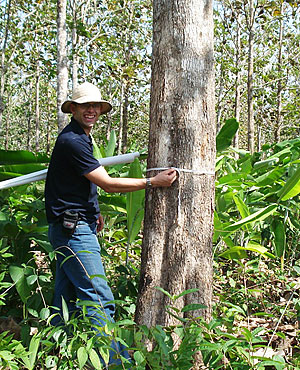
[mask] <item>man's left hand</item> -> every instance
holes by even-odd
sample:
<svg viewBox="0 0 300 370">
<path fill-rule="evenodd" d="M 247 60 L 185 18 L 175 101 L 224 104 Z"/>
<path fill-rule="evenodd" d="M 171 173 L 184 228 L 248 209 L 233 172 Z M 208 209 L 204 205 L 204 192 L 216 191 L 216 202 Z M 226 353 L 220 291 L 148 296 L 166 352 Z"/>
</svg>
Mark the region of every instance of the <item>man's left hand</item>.
<svg viewBox="0 0 300 370">
<path fill-rule="evenodd" d="M 102 215 L 100 215 L 97 221 L 97 232 L 103 231 L 102 230 L 104 227 L 104 220 Z"/>
</svg>

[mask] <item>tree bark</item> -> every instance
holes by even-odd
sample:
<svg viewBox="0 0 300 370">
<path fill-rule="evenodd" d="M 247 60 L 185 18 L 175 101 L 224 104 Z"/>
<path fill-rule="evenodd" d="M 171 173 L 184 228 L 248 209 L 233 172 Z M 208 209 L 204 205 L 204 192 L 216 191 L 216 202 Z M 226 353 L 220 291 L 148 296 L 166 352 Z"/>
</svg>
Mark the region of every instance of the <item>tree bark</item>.
<svg viewBox="0 0 300 370">
<path fill-rule="evenodd" d="M 253 0 L 249 0 L 249 21 L 248 28 L 249 26 L 248 47 L 248 77 L 247 86 L 248 94 L 247 98 L 248 106 L 248 149 L 250 153 L 254 153 L 254 121 L 253 98 L 253 73 L 254 67 L 253 69 L 254 59 L 254 7 Z"/>
<path fill-rule="evenodd" d="M 148 168 L 173 166 L 207 173 L 203 175 L 193 173 L 181 172 L 178 181 L 170 188 L 156 188 L 146 192 L 146 203 L 140 286 L 136 315 L 137 322 L 148 326 L 173 324 L 176 320 L 166 312 L 165 307 L 170 302 L 167 296 L 154 287 L 160 287 L 174 295 L 179 294 L 185 290 L 195 288 L 200 290 L 184 296 L 171 303 L 180 308 L 191 303 L 198 303 L 206 305 L 207 309 L 192 311 L 195 316 L 202 315 L 208 319 L 211 313 L 212 275 L 212 246 L 214 195 L 215 132 L 213 44 L 213 28 L 212 1 L 196 0 L 153 0 L 153 47 Z M 154 171 L 147 173 L 149 177 L 153 175 Z"/>
<path fill-rule="evenodd" d="M 67 98 L 68 79 L 67 58 L 67 44 L 66 21 L 66 10 L 67 0 L 58 0 L 57 5 L 57 69 L 57 106 L 58 128 L 59 133 L 67 123 L 67 117 L 61 110 L 61 106 Z"/>
<path fill-rule="evenodd" d="M 120 96 L 120 118 L 119 123 L 118 142 L 118 155 L 120 155 L 122 151 L 122 146 L 123 128 L 123 120 L 124 116 L 123 112 L 124 108 L 123 100 L 124 98 L 124 85 L 123 81 L 121 81 Z"/>
<path fill-rule="evenodd" d="M 238 122 L 240 121 L 241 99 L 241 60 L 240 62 L 241 54 L 241 34 L 240 19 L 240 15 L 239 10 L 236 10 L 237 33 L 236 34 L 236 46 L 235 51 L 236 49 L 235 60 L 236 71 L 235 90 L 235 105 L 234 107 L 235 117 Z M 233 145 L 235 148 L 239 148 L 239 131 L 237 131 L 234 137 L 233 141 Z"/>
<path fill-rule="evenodd" d="M 39 153 L 40 147 L 40 70 L 39 61 L 37 58 L 36 65 L 36 92 L 35 111 L 35 151 Z"/>
<path fill-rule="evenodd" d="M 279 35 L 279 40 L 278 61 L 278 71 L 279 79 L 277 87 L 277 106 L 276 119 L 274 136 L 275 142 L 279 142 L 281 138 L 281 131 L 282 119 L 281 115 L 282 111 L 282 93 L 283 89 L 282 82 L 282 60 L 283 38 L 283 14 L 282 16 L 283 8 L 283 4 L 281 1 L 280 10 L 280 14 Z"/>
<path fill-rule="evenodd" d="M 123 121 L 122 138 L 122 153 L 126 153 L 127 149 L 128 137 L 128 116 L 129 96 L 129 83 L 127 79 L 126 78 L 124 95 L 123 110 L 123 116 L 122 123 Z"/>
<path fill-rule="evenodd" d="M 26 149 L 30 151 L 31 151 L 32 147 L 31 146 L 31 139 L 33 135 L 31 128 L 32 114 L 33 109 L 32 108 L 32 102 L 28 95 L 26 95 L 27 98 L 29 103 L 27 111 L 27 142 Z M 32 81 L 31 79 L 29 83 L 29 87 L 28 91 L 32 92 Z"/>
<path fill-rule="evenodd" d="M 6 10 L 5 8 L 6 19 L 5 32 L 1 53 L 0 79 L 0 134 L 2 129 L 3 111 L 5 108 L 4 98 L 5 84 L 5 78 L 7 71 L 6 72 L 5 59 L 5 54 L 7 46 L 8 36 L 8 34 L 10 23 L 11 1 L 12 0 L 8 0 L 8 3 L 6 3 Z"/>
<path fill-rule="evenodd" d="M 72 53 L 73 51 L 72 60 L 72 86 L 73 90 L 77 87 L 78 81 L 78 68 L 79 64 L 78 47 L 80 44 L 80 37 L 77 33 L 77 27 L 76 29 L 77 21 L 77 0 L 73 1 L 73 21 L 74 25 L 72 31 Z"/>
<path fill-rule="evenodd" d="M 49 103 L 47 106 L 47 116 L 49 119 L 47 120 L 46 137 L 46 152 L 48 155 L 50 151 L 50 147 L 51 129 L 51 120 L 50 122 L 51 115 L 51 111 Z M 50 91 L 48 88 L 47 93 L 48 101 L 50 101 L 51 97 Z"/>
</svg>

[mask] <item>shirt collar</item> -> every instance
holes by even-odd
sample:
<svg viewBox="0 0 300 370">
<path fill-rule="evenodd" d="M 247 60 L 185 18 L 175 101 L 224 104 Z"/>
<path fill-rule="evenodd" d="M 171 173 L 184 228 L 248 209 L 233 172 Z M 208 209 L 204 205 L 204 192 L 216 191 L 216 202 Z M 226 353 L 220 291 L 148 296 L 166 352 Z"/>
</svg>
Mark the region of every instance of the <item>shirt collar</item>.
<svg viewBox="0 0 300 370">
<path fill-rule="evenodd" d="M 90 136 L 87 136 L 85 132 L 78 122 L 72 117 L 71 120 L 70 124 L 72 128 L 73 131 L 77 134 L 83 135 L 84 140 L 91 143 L 92 141 Z"/>
</svg>

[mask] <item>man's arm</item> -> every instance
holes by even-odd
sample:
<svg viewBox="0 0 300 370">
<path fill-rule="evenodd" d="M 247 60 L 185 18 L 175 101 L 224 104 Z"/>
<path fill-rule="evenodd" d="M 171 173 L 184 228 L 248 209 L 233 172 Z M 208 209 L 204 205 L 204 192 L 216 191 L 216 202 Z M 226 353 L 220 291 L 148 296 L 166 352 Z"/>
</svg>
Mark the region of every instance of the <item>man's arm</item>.
<svg viewBox="0 0 300 370">
<path fill-rule="evenodd" d="M 110 177 L 104 167 L 101 166 L 87 174 L 85 176 L 88 180 L 94 183 L 100 187 L 104 190 L 109 193 L 120 192 L 129 192 L 138 190 L 145 189 L 146 185 L 146 179 L 138 178 L 116 178 Z M 155 176 L 150 178 L 153 187 L 167 187 L 171 186 L 176 179 L 177 174 L 175 169 L 169 169 L 159 173 Z"/>
</svg>

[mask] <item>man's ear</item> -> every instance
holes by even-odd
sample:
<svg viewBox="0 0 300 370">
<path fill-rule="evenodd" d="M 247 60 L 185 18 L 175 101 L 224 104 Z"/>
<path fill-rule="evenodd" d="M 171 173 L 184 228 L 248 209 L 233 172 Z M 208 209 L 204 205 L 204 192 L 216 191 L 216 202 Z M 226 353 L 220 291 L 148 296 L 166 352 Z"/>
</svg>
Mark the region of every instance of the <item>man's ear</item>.
<svg viewBox="0 0 300 370">
<path fill-rule="evenodd" d="M 70 106 L 70 110 L 72 114 L 73 114 L 76 108 L 76 104 L 75 103 L 71 103 Z"/>
</svg>

